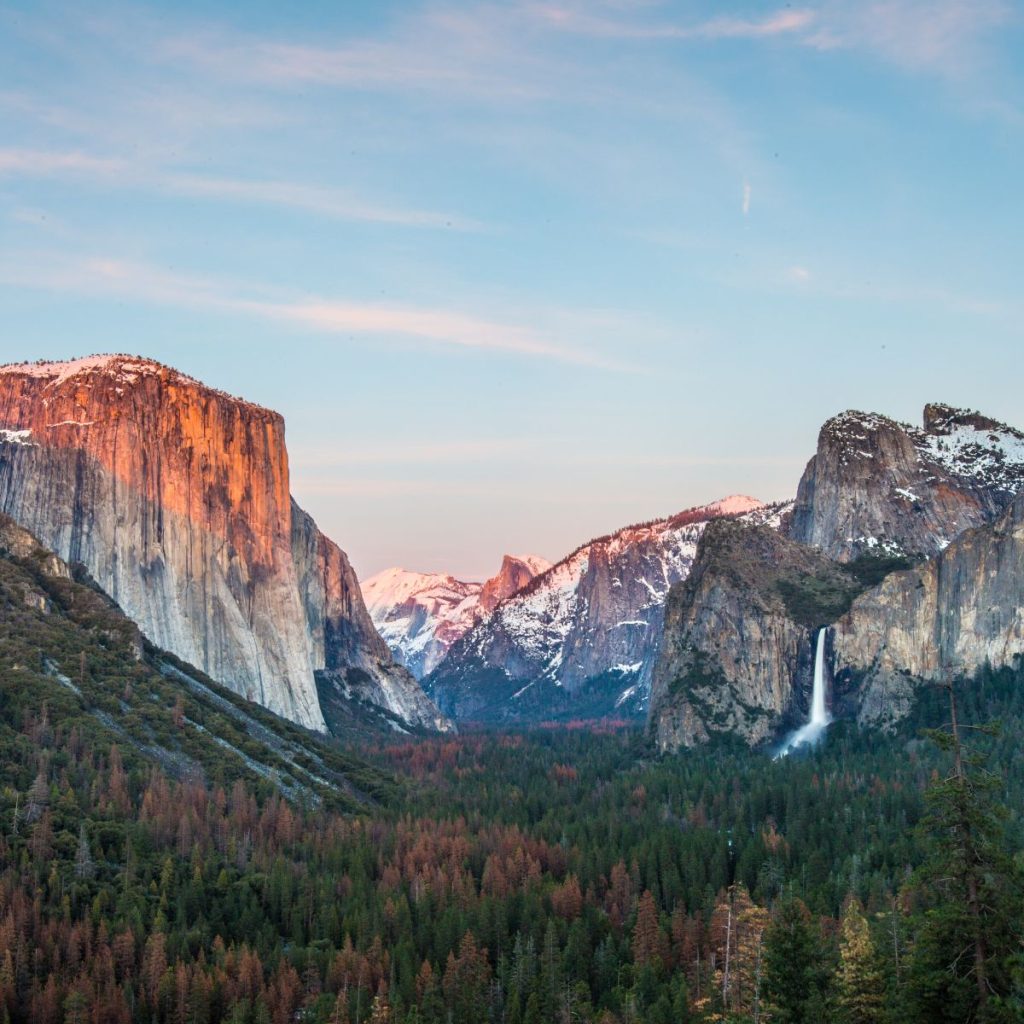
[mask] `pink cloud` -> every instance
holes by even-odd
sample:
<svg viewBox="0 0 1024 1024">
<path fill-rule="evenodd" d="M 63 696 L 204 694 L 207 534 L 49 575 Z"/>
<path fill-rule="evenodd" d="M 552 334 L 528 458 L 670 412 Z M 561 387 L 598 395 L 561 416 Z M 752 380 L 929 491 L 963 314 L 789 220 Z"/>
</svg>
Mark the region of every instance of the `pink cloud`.
<svg viewBox="0 0 1024 1024">
<path fill-rule="evenodd" d="M 144 264 L 105 258 L 87 258 L 73 262 L 52 253 L 27 259 L 24 254 L 12 254 L 0 261 L 0 283 L 91 295 L 102 293 L 124 295 L 138 301 L 243 314 L 273 321 L 291 323 L 320 333 L 385 337 L 424 343 L 440 347 L 497 352 L 630 373 L 634 368 L 583 348 L 568 346 L 527 327 L 447 309 L 368 304 L 312 298 L 252 298 L 253 292 L 268 291 L 257 286 L 221 282 L 177 274 Z"/>
</svg>

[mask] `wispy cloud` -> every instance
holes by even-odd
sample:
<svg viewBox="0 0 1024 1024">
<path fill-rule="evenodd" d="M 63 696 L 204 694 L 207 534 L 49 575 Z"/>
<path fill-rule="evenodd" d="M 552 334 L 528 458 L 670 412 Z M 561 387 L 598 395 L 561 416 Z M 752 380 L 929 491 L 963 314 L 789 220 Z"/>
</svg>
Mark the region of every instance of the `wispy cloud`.
<svg viewBox="0 0 1024 1024">
<path fill-rule="evenodd" d="M 305 297 L 281 297 L 266 287 L 226 283 L 168 272 L 152 266 L 115 259 L 87 258 L 75 261 L 51 253 L 29 258 L 24 253 L 0 257 L 0 283 L 84 295 L 113 294 L 126 296 L 138 301 L 249 315 L 271 321 L 289 323 L 320 333 L 347 336 L 369 336 L 423 343 L 442 348 L 489 351 L 620 372 L 638 372 L 635 366 L 606 356 L 581 345 L 575 348 L 524 326 L 449 309 L 374 304 Z"/>
<path fill-rule="evenodd" d="M 761 39 L 800 32 L 809 28 L 815 20 L 815 13 L 809 9 L 779 10 L 763 18 L 718 17 L 686 24 L 668 23 L 653 23 L 644 19 L 595 16 L 589 8 L 564 5 L 537 5 L 532 9 L 537 17 L 554 28 L 579 34 L 626 40 L 688 40 Z"/>
<path fill-rule="evenodd" d="M 248 181 L 239 179 L 206 177 L 188 174 L 163 174 L 152 178 L 154 186 L 173 193 L 207 197 L 229 201 L 248 202 L 296 209 L 338 219 L 417 227 L 443 227 L 474 231 L 482 226 L 478 223 L 455 214 L 392 207 L 370 203 L 341 190 L 281 181 Z"/>
<path fill-rule="evenodd" d="M 630 8 L 614 17 L 592 4 L 537 4 L 531 8 L 536 18 L 563 32 L 621 40 L 660 40 L 701 41 L 778 39 L 821 50 L 846 50 L 866 52 L 907 70 L 935 72 L 945 77 L 960 75 L 980 63 L 979 43 L 989 33 L 1010 21 L 1013 9 L 1003 0 L 868 0 L 859 4 L 844 0 L 824 0 L 816 5 L 795 9 L 780 9 L 760 18 L 724 16 L 686 23 L 654 21 Z"/>
<path fill-rule="evenodd" d="M 266 181 L 208 176 L 149 167 L 116 157 L 99 156 L 79 151 L 41 150 L 0 147 L 0 177 L 87 179 L 109 186 L 125 187 L 167 194 L 293 209 L 334 219 L 426 228 L 449 228 L 459 230 L 477 230 L 482 227 L 478 222 L 450 213 L 412 209 L 371 202 L 343 190 L 287 181 Z"/>
<path fill-rule="evenodd" d="M 549 94 L 550 72 L 556 65 L 522 45 L 522 34 L 529 24 L 521 5 L 480 4 L 471 11 L 435 6 L 417 10 L 378 35 L 332 42 L 279 41 L 214 29 L 171 36 L 161 41 L 156 54 L 164 61 L 196 67 L 216 78 L 289 87 L 312 85 L 384 90 L 427 90 L 458 94 L 469 100 L 501 97 L 537 99 Z"/>
<path fill-rule="evenodd" d="M 752 193 L 752 189 L 750 183 L 744 183 L 742 195 L 742 211 L 744 216 L 748 215 L 750 211 Z"/>
<path fill-rule="evenodd" d="M 0 176 L 49 177 L 53 176 L 84 175 L 94 177 L 108 177 L 121 173 L 126 165 L 122 160 L 96 156 L 78 151 L 55 151 L 13 148 L 2 148 L 0 152 Z"/>
<path fill-rule="evenodd" d="M 1012 14 L 1011 8 L 1001 0 L 881 0 L 853 4 L 832 0 L 822 8 L 822 16 L 803 40 L 806 44 L 822 50 L 842 49 L 866 52 L 907 70 L 937 73 L 943 77 L 959 77 L 984 65 L 980 48 L 985 37 L 1008 22 Z"/>
</svg>

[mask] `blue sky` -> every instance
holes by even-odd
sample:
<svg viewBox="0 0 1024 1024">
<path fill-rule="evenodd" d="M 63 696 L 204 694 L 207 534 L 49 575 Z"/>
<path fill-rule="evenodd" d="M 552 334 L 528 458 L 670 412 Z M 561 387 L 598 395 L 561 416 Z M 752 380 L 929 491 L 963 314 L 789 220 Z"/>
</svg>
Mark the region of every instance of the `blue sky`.
<svg viewBox="0 0 1024 1024">
<path fill-rule="evenodd" d="M 738 491 L 769 499 L 791 496 L 823 420 L 843 408 L 866 408 L 917 421 L 926 400 L 971 405 L 1023 427 L 1021 269 L 1024 264 L 1024 5 L 986 0 L 894 0 L 777 4 L 661 3 L 656 0 L 146 5 L 0 3 L 0 362 L 121 350 L 151 356 L 286 415 L 294 492 L 366 575 L 392 564 L 485 577 L 508 550 L 559 557 L 588 537 Z"/>
</svg>

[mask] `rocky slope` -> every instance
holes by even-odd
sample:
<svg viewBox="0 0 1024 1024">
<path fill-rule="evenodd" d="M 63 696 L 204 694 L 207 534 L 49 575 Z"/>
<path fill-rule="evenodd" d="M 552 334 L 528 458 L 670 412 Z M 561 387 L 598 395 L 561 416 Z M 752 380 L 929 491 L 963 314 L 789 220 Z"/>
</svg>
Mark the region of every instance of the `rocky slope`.
<svg viewBox="0 0 1024 1024">
<path fill-rule="evenodd" d="M 670 587 L 688 573 L 701 532 L 710 520 L 723 516 L 750 515 L 777 519 L 781 510 L 744 497 L 733 497 L 665 519 L 634 526 L 589 542 L 531 581 L 524 589 L 498 605 L 491 617 L 461 638 L 423 684 L 444 711 L 460 719 L 511 721 L 578 715 L 586 717 L 639 714 L 646 706 L 651 674 L 661 634 L 664 603 Z"/>
<path fill-rule="evenodd" d="M 283 419 L 278 414 L 217 391 L 158 363 L 129 356 L 98 356 L 67 362 L 0 366 L 0 508 L 66 560 L 79 562 L 154 642 L 248 698 L 305 727 L 324 730 L 316 673 L 327 672 L 333 685 L 344 686 L 346 673 L 352 672 L 372 701 L 401 712 L 412 725 L 442 725 L 435 708 L 407 673 L 395 666 L 366 614 L 355 578 L 346 558 L 291 501 Z"/>
<path fill-rule="evenodd" d="M 217 685 L 204 674 L 148 643 L 132 621 L 76 567 L 71 567 L 6 516 L 0 515 L 0 670 L 4 697 L 0 711 L 0 730 L 14 737 L 35 720 L 44 746 L 46 734 L 77 735 L 87 748 L 104 752 L 116 744 L 128 770 L 146 772 L 155 764 L 173 778 L 218 780 L 222 784 L 238 779 L 275 786 L 284 796 L 309 804 L 354 811 L 367 802 L 385 799 L 394 792 L 394 781 L 364 762 Z M 388 730 L 387 722 L 378 722 L 377 731 Z"/>
<path fill-rule="evenodd" d="M 1024 656 L 1024 495 L 1022 491 L 994 524 L 964 532 L 936 558 L 907 571 L 894 573 L 854 602 L 848 613 L 835 622 L 832 632 L 836 699 L 863 724 L 886 727 L 904 716 L 920 686 L 954 676 L 970 677 L 987 665 L 996 668 L 1011 665 Z"/>
<path fill-rule="evenodd" d="M 830 420 L 821 428 L 817 451 L 802 476 L 788 533 L 793 539 L 818 547 L 830 556 L 845 561 L 878 547 L 891 551 L 932 557 L 964 530 L 992 521 L 1006 508 L 1015 493 L 1024 485 L 1024 433 L 974 412 L 936 404 L 925 407 L 923 430 L 878 415 L 849 411 Z"/>
<path fill-rule="evenodd" d="M 452 645 L 475 625 L 489 616 L 501 601 L 521 589 L 551 564 L 536 556 L 505 555 L 499 573 L 484 583 L 458 580 L 449 574 L 412 572 L 399 568 L 389 568 L 361 582 L 361 589 L 371 619 L 397 660 L 419 678 L 429 674 L 443 659 Z"/>
</svg>

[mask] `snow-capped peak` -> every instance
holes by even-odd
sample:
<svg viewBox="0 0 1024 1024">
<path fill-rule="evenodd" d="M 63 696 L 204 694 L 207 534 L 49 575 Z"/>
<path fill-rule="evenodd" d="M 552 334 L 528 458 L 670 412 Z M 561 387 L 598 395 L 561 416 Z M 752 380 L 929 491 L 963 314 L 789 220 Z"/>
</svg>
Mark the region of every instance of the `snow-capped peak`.
<svg viewBox="0 0 1024 1024">
<path fill-rule="evenodd" d="M 537 576 L 551 567 L 552 563 L 541 556 L 533 555 L 509 555 L 505 557 L 511 558 L 525 565 Z"/>
<path fill-rule="evenodd" d="M 505 555 L 500 572 L 484 583 L 460 580 L 449 574 L 416 572 L 397 567 L 387 568 L 360 583 L 367 608 L 378 630 L 399 661 L 419 677 L 428 674 L 446 654 L 450 646 L 476 624 L 490 615 L 498 603 L 522 587 L 550 565 L 540 556 L 515 556 Z"/>
</svg>

